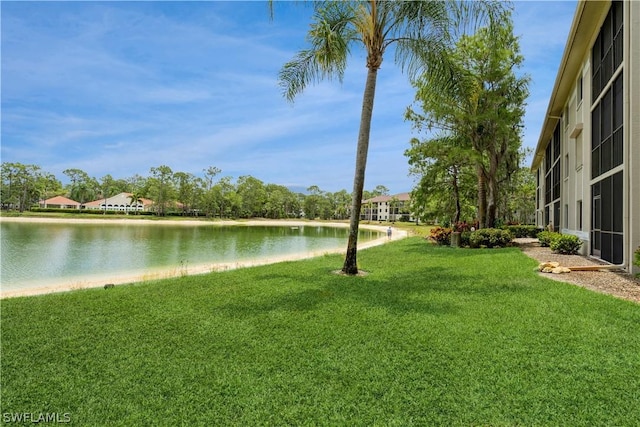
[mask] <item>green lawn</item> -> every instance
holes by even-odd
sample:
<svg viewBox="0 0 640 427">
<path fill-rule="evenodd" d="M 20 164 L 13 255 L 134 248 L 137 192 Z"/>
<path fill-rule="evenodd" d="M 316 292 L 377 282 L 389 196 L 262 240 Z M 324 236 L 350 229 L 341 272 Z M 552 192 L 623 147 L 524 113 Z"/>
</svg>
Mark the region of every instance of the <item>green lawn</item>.
<svg viewBox="0 0 640 427">
<path fill-rule="evenodd" d="M 360 267 L 370 273 L 365 277 L 343 277 L 331 273 L 343 264 L 340 255 L 157 282 L 1 301 L 2 331 L 2 413 L 68 413 L 74 425 L 222 425 L 317 425 L 408 426 L 412 425 L 631 426 L 640 424 L 640 305 L 536 276 L 533 270 L 536 264 L 517 249 L 471 250 L 431 246 L 418 236 L 360 252 Z"/>
</svg>

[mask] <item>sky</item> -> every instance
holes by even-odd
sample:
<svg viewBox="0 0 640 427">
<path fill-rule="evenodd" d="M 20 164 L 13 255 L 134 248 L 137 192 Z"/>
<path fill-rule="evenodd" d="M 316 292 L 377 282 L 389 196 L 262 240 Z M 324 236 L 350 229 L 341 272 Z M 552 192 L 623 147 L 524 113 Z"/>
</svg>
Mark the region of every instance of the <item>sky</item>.
<svg viewBox="0 0 640 427">
<path fill-rule="evenodd" d="M 222 170 L 220 177 L 254 176 L 267 184 L 279 184 L 301 191 L 313 185 L 330 192 L 352 189 L 358 130 L 366 72 L 364 51 L 353 48 L 343 82 L 332 80 L 310 85 L 292 103 L 286 100 L 278 83 L 278 71 L 304 47 L 313 10 L 301 2 L 275 1 L 272 20 L 266 1 L 149 2 L 1 1 L 1 161 L 37 165 L 66 183 L 65 169 L 78 168 L 99 179 L 110 173 L 115 179 L 149 175 L 150 168 L 167 165 L 174 171 L 203 176 L 203 170 L 213 165 Z M 531 79 L 522 146 L 535 149 L 576 6 L 576 1 L 514 1 L 513 25 L 525 60 L 518 74 L 528 74 Z M 405 109 L 412 104 L 415 91 L 390 54 L 386 56 L 378 75 L 365 183 L 367 191 L 383 184 L 393 194 L 411 191 L 415 183 L 404 154 L 412 137 L 420 137 L 404 119 Z"/>
</svg>

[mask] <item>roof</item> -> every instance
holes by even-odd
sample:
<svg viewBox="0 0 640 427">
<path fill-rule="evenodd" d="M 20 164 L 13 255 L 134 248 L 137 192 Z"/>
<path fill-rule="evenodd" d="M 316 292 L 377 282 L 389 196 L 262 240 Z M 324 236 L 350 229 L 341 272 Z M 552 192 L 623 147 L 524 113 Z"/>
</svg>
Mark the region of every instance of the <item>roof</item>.
<svg viewBox="0 0 640 427">
<path fill-rule="evenodd" d="M 540 135 L 532 162 L 531 169 L 536 170 L 544 157 L 546 147 L 561 116 L 565 105 L 570 97 L 571 92 L 577 76 L 582 67 L 584 57 L 590 49 L 593 33 L 599 30 L 599 26 L 604 13 L 610 6 L 611 2 L 589 1 L 578 1 L 576 10 L 566 44 L 542 127 Z"/>
<path fill-rule="evenodd" d="M 55 196 L 44 201 L 45 204 L 60 205 L 79 205 L 79 202 L 77 202 L 71 199 L 67 198 L 63 196 Z"/>
<path fill-rule="evenodd" d="M 383 195 L 377 196 L 376 197 L 364 200 L 363 202 L 366 203 L 372 202 L 373 203 L 380 203 L 389 202 L 395 199 L 395 200 L 402 201 L 409 201 L 410 199 L 410 194 L 408 193 L 401 193 L 391 196 L 387 195 Z"/>
</svg>

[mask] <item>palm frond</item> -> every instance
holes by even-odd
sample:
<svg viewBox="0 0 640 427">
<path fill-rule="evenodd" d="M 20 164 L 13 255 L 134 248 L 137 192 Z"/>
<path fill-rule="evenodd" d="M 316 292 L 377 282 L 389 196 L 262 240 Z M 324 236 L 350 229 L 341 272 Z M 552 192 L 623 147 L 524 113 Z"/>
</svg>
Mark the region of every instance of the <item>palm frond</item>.
<svg viewBox="0 0 640 427">
<path fill-rule="evenodd" d="M 279 81 L 285 97 L 291 102 L 308 84 L 322 80 L 336 78 L 342 82 L 347 63 L 350 44 L 356 40 L 357 34 L 352 25 L 353 19 L 353 10 L 348 3 L 338 2 L 319 3 L 316 9 L 310 31 L 306 37 L 310 47 L 299 52 L 292 61 L 285 64 L 279 74 Z"/>
<path fill-rule="evenodd" d="M 396 42 L 396 61 L 412 80 L 424 72 L 444 73 L 449 65 L 439 60 L 446 57 L 445 52 L 452 47 L 459 38 L 468 32 L 472 32 L 482 25 L 490 25 L 494 22 L 499 22 L 509 8 L 510 3 L 504 1 L 488 0 L 465 1 L 449 0 L 424 0 L 420 1 L 405 1 L 397 2 L 396 19 L 395 27 L 388 37 L 388 43 Z M 446 75 L 443 81 L 447 81 Z"/>
</svg>

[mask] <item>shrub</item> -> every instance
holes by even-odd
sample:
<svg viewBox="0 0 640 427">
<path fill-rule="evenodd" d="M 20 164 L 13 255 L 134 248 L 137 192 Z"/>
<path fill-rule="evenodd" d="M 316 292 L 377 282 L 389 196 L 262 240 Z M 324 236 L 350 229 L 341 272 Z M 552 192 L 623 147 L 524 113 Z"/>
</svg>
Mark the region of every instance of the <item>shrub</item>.
<svg viewBox="0 0 640 427">
<path fill-rule="evenodd" d="M 503 228 L 509 231 L 515 238 L 536 237 L 539 231 L 539 229 L 534 225 L 508 225 Z"/>
<path fill-rule="evenodd" d="M 105 212 L 105 211 L 98 209 L 88 209 L 66 208 L 46 208 L 34 207 L 30 209 L 31 212 L 44 213 L 62 213 L 76 215 L 105 215 Z M 145 211 L 129 211 L 128 215 L 142 215 L 151 216 L 156 214 L 153 212 Z M 106 215 L 124 215 L 128 213 L 121 211 L 111 210 L 107 210 Z"/>
<path fill-rule="evenodd" d="M 634 265 L 640 267 L 640 247 L 638 247 L 635 252 L 635 258 Z M 636 275 L 640 277 L 640 274 Z"/>
<path fill-rule="evenodd" d="M 582 245 L 582 240 L 578 237 L 574 235 L 564 234 L 555 233 L 556 235 L 552 237 L 549 246 L 553 251 L 562 254 L 574 255 L 578 253 Z"/>
<path fill-rule="evenodd" d="M 472 232 L 469 237 L 469 243 L 472 248 L 485 247 L 493 248 L 494 247 L 503 247 L 508 245 L 512 240 L 512 234 L 507 230 L 488 228 L 486 229 L 482 229 Z"/>
<path fill-rule="evenodd" d="M 429 238 L 435 242 L 439 245 L 450 245 L 450 237 L 452 230 L 448 228 L 436 226 L 431 229 Z"/>
<path fill-rule="evenodd" d="M 461 232 L 460 242 L 460 246 L 463 247 L 469 247 L 470 245 L 470 237 L 472 232 L 470 231 L 465 231 Z"/>
<path fill-rule="evenodd" d="M 554 232 L 546 231 L 542 231 L 537 234 L 537 237 L 542 247 L 549 247 L 551 242 L 555 236 L 559 236 L 561 234 Z"/>
</svg>

